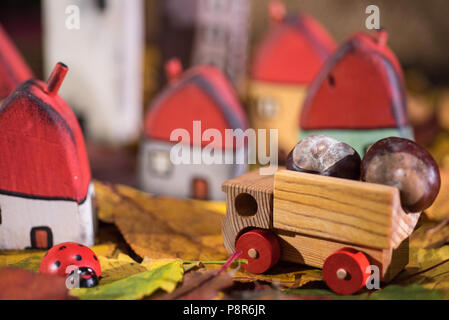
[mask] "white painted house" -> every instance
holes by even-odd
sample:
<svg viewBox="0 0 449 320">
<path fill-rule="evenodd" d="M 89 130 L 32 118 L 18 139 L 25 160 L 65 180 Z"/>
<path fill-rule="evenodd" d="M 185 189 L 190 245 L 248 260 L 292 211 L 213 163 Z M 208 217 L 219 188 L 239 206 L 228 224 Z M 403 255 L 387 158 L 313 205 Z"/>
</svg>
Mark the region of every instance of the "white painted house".
<svg viewBox="0 0 449 320">
<path fill-rule="evenodd" d="M 213 129 L 224 138 L 226 129 L 239 129 L 246 130 L 247 122 L 245 114 L 230 83 L 219 69 L 214 66 L 195 66 L 182 74 L 172 74 L 170 84 L 155 100 L 145 117 L 144 134 L 140 147 L 138 176 L 142 189 L 151 193 L 179 197 L 188 197 L 207 200 L 223 200 L 225 195 L 221 190 L 221 184 L 228 179 L 241 175 L 247 170 L 247 163 L 220 164 L 194 163 L 193 158 L 201 159 L 201 154 L 206 146 L 218 147 L 223 155 L 234 158 L 238 154 L 247 155 L 247 143 L 239 146 L 226 146 L 224 140 L 216 141 L 198 141 L 193 138 L 196 134 L 203 135 L 206 130 Z M 189 151 L 193 163 L 175 164 L 170 160 L 170 152 L 176 142 L 170 140 L 171 133 L 176 129 L 183 129 L 191 137 L 188 142 L 184 142 Z M 195 133 L 194 122 L 201 123 L 200 131 Z"/>
<path fill-rule="evenodd" d="M 127 144 L 138 139 L 141 129 L 143 98 L 144 6 L 142 0 L 118 0 L 96 1 L 74 0 L 44 0 L 43 5 L 43 23 L 45 72 L 49 75 L 55 63 L 61 60 L 70 65 L 72 72 L 68 75 L 60 94 L 74 110 L 83 125 L 88 138 L 111 145 Z M 75 25 L 79 21 L 79 28 Z"/>
<path fill-rule="evenodd" d="M 58 64 L 47 83 L 32 79 L 19 86 L 4 102 L 0 107 L 0 148 L 2 152 L 0 159 L 0 249 L 47 249 L 58 243 L 72 241 L 88 245 L 94 245 L 96 218 L 93 203 L 94 189 L 91 180 L 91 174 L 82 132 L 75 116 L 69 107 L 57 93 L 68 67 L 62 64 Z"/>
</svg>

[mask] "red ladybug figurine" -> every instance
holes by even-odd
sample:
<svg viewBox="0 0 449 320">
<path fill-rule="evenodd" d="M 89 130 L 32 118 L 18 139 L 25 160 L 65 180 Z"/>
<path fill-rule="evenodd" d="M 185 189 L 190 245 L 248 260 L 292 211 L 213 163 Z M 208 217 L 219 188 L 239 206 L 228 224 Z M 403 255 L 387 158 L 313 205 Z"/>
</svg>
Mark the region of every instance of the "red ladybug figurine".
<svg viewBox="0 0 449 320">
<path fill-rule="evenodd" d="M 101 275 L 101 267 L 98 258 L 92 250 L 86 246 L 73 242 L 65 242 L 54 246 L 46 252 L 42 260 L 40 266 L 40 273 L 62 276 L 70 276 L 77 272 L 80 280 L 80 287 L 92 287 L 98 284 L 98 280 Z"/>
</svg>

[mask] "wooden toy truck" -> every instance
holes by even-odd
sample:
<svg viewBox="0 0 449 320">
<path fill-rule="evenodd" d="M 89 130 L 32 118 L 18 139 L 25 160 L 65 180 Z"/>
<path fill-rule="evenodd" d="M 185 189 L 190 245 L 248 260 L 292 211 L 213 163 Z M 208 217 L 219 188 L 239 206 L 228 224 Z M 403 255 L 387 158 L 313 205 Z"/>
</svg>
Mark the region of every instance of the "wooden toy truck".
<svg viewBox="0 0 449 320">
<path fill-rule="evenodd" d="M 323 269 L 323 277 L 330 289 L 341 294 L 353 294 L 363 287 L 371 274 L 371 264 L 379 267 L 381 280 L 387 282 L 397 275 L 408 262 L 409 243 L 408 238 L 416 226 L 420 213 L 407 213 L 402 210 L 398 189 L 390 186 L 311 174 L 281 169 L 274 176 L 260 175 L 258 170 L 227 181 L 221 186 L 226 195 L 227 212 L 222 225 L 224 244 L 228 252 L 242 251 L 242 258 L 248 259 L 248 264 L 243 267 L 251 273 L 262 273 L 270 269 L 280 260 L 303 264 Z"/>
</svg>

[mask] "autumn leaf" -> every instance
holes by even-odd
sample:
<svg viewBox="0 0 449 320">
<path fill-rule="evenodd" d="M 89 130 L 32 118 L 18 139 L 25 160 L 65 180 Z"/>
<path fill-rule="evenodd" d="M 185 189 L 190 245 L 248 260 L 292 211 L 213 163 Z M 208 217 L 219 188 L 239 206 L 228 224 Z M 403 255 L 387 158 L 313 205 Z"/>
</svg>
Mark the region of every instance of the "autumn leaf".
<svg viewBox="0 0 449 320">
<path fill-rule="evenodd" d="M 360 296 L 360 298 L 365 298 L 371 300 L 439 300 L 443 299 L 447 297 L 446 293 L 440 290 L 431 290 L 416 283 L 408 286 L 390 285 L 380 290 L 375 291 L 369 294 L 365 294 Z"/>
<path fill-rule="evenodd" d="M 0 267 L 11 267 L 20 268 L 32 271 L 38 272 L 40 265 L 42 259 L 46 251 L 38 250 L 23 251 L 17 250 L 11 251 L 0 251 Z M 111 255 L 115 251 L 116 245 L 111 243 L 99 244 L 101 245 L 92 246 L 91 248 L 95 253 L 99 257 Z"/>
<path fill-rule="evenodd" d="M 2 268 L 0 271 L 0 300 L 41 300 L 74 299 L 68 295 L 68 291 L 66 287 L 64 278 L 55 276 L 39 274 L 22 269 L 10 268 Z"/>
<path fill-rule="evenodd" d="M 449 241 L 449 218 L 444 220 L 437 223 L 429 221 L 424 223 L 411 235 L 410 240 L 410 246 L 418 248 L 436 248 L 440 247 Z"/>
<path fill-rule="evenodd" d="M 121 300 L 125 300 L 140 299 L 151 294 L 160 289 L 168 292 L 172 292 L 183 277 L 182 261 L 178 260 L 153 269 L 135 274 L 120 280 L 109 283 L 92 288 L 73 289 L 70 293 L 79 298 L 85 300 L 102 300 L 106 299 Z"/>
<path fill-rule="evenodd" d="M 303 286 L 310 282 L 317 281 L 323 281 L 321 271 L 320 269 L 310 267 L 291 263 L 280 262 L 269 271 L 263 274 L 253 274 L 244 270 L 241 266 L 233 271 L 233 277 L 234 281 L 246 283 L 258 281 L 272 283 L 287 288 L 298 288 Z M 217 265 L 206 265 L 206 270 L 216 270 L 220 267 Z"/>
<path fill-rule="evenodd" d="M 98 211 L 99 218 L 106 222 L 112 222 L 116 224 L 126 241 L 138 256 L 155 259 L 168 258 L 181 258 L 187 260 L 218 260 L 225 259 L 228 255 L 222 244 L 221 224 L 224 208 L 223 204 L 194 200 L 184 200 L 165 197 L 156 197 L 126 186 L 120 185 L 110 186 L 97 181 L 95 185 Z"/>
<path fill-rule="evenodd" d="M 133 260 L 127 256 L 125 256 L 132 260 L 122 257 L 126 255 L 119 255 L 118 259 L 99 256 L 99 259 L 102 270 L 102 275 L 99 284 L 101 286 L 126 278 L 135 274 L 143 272 L 148 270 L 143 266 Z"/>
<path fill-rule="evenodd" d="M 445 246 L 435 249 L 428 249 L 411 247 L 410 261 L 405 270 L 392 282 L 396 284 L 407 285 L 418 284 L 427 289 L 436 289 L 449 291 L 449 246 Z"/>
<path fill-rule="evenodd" d="M 208 300 L 217 298 L 221 290 L 225 289 L 233 284 L 233 280 L 229 273 L 222 273 L 218 275 L 213 271 L 209 271 L 205 273 L 199 272 L 191 272 L 187 273 L 181 286 L 171 293 L 170 293 L 157 298 L 161 300 Z"/>
<path fill-rule="evenodd" d="M 438 300 L 443 299 L 448 296 L 444 291 L 438 290 L 431 290 L 423 287 L 417 284 L 413 284 L 409 286 L 389 285 L 382 289 L 353 295 L 339 295 L 329 290 L 323 289 L 295 289 L 283 291 L 289 295 L 295 295 L 303 299 L 317 299 L 340 300 Z"/>
<path fill-rule="evenodd" d="M 273 283 L 279 285 L 283 287 L 292 288 L 297 288 L 301 287 L 306 284 L 313 281 L 323 281 L 321 273 L 321 270 L 309 268 L 302 270 L 290 272 L 281 272 L 277 273 L 271 272 L 267 274 L 252 274 L 244 270 L 240 270 L 234 274 L 234 281 L 245 282 L 261 281 Z"/>
<path fill-rule="evenodd" d="M 425 210 L 425 213 L 430 220 L 439 221 L 449 218 L 449 152 L 446 157 L 447 167 L 440 167 L 441 185 L 439 193 L 433 204 L 429 208 Z"/>
</svg>

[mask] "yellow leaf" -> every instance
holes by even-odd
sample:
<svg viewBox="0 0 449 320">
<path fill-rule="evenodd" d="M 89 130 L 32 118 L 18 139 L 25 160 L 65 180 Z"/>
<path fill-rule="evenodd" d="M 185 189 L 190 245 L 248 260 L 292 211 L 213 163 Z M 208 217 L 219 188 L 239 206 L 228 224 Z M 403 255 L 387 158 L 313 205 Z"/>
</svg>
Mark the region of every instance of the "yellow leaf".
<svg viewBox="0 0 449 320">
<path fill-rule="evenodd" d="M 155 269 L 166 264 L 171 263 L 178 260 L 179 259 L 152 259 L 148 260 L 144 260 L 141 264 L 145 269 L 150 270 Z"/>
<path fill-rule="evenodd" d="M 279 285 L 283 287 L 290 288 L 298 288 L 312 281 L 323 281 L 322 277 L 321 270 L 317 269 L 308 269 L 290 272 L 275 272 L 267 274 L 253 274 L 249 273 L 242 269 L 234 274 L 234 281 L 246 282 L 261 281 L 268 282 Z"/>
<path fill-rule="evenodd" d="M 221 225 L 221 220 L 223 216 L 224 204 L 210 203 L 205 201 L 177 199 L 165 197 L 156 197 L 129 187 L 121 185 L 110 186 L 97 181 L 95 183 L 97 204 L 99 212 L 99 218 L 107 222 L 114 222 L 131 248 L 140 256 L 154 259 L 175 258 L 181 258 L 187 260 L 219 260 L 226 259 L 228 255 L 222 244 Z"/>
<path fill-rule="evenodd" d="M 449 167 L 443 167 L 445 168 L 440 168 L 441 184 L 440 190 L 438 195 L 435 201 L 429 208 L 425 210 L 425 213 L 430 220 L 439 221 L 443 220 L 449 217 Z"/>
<path fill-rule="evenodd" d="M 448 245 L 435 249 L 428 249 L 411 247 L 410 257 L 410 261 L 406 268 L 405 272 L 401 273 L 398 279 L 394 280 L 394 283 L 398 283 L 402 285 L 407 284 L 419 284 L 423 287 L 429 289 L 434 289 L 449 290 L 449 262 L 442 263 L 449 258 L 449 247 Z M 442 265 L 436 266 L 441 263 Z"/>
<path fill-rule="evenodd" d="M 19 250 L 15 250 L 13 251 L 0 251 L 0 267 L 14 267 L 26 269 L 32 271 L 39 272 L 40 263 L 46 251 L 38 250 L 23 251 Z M 114 251 L 117 245 L 110 243 L 105 243 L 107 244 L 102 244 L 91 247 L 97 256 L 101 257 L 107 255 L 111 255 Z"/>
<path fill-rule="evenodd" d="M 100 256 L 99 259 L 101 266 L 102 270 L 102 274 L 101 279 L 99 285 L 105 285 L 128 277 L 132 275 L 146 271 L 147 269 L 131 259 L 131 261 L 124 259 L 118 259 L 108 258 Z"/>
</svg>

